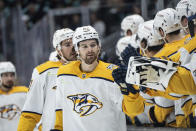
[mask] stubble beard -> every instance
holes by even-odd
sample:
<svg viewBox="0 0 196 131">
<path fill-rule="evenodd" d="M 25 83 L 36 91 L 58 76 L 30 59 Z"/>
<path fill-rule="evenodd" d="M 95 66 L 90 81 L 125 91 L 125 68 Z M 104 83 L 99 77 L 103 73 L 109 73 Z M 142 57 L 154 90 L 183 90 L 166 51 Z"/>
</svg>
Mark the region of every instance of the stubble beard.
<svg viewBox="0 0 196 131">
<path fill-rule="evenodd" d="M 3 84 L 2 82 L 2 86 L 8 89 L 10 89 L 14 86 L 14 82 L 12 81 L 8 81 L 7 84 Z"/>
<path fill-rule="evenodd" d="M 93 63 L 97 60 L 98 55 L 95 53 L 91 53 L 94 55 L 90 56 L 86 55 L 85 60 L 84 58 L 85 63 L 89 65 Z"/>
</svg>

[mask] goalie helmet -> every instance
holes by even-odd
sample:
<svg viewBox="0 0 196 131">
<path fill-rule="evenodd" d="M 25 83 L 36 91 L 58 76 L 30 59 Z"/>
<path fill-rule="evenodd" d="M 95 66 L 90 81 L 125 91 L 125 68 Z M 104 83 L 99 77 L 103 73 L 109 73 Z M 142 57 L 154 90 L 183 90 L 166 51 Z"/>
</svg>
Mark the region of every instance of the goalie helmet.
<svg viewBox="0 0 196 131">
<path fill-rule="evenodd" d="M 56 47 L 59 51 L 61 48 L 61 47 L 60 43 L 65 40 L 70 39 L 74 36 L 73 35 L 74 31 L 68 28 L 64 28 L 64 29 L 57 30 L 54 34 L 53 39 L 53 46 L 56 50 Z"/>
<path fill-rule="evenodd" d="M 139 15 L 135 14 L 135 15 L 126 16 L 122 21 L 121 24 L 121 28 L 124 32 L 125 37 L 128 30 L 129 30 L 133 33 L 131 34 L 135 34 L 137 31 L 139 24 L 143 23 L 144 21 L 144 19 Z"/>
<path fill-rule="evenodd" d="M 16 76 L 16 71 L 15 67 L 11 62 L 7 61 L 5 62 L 0 62 L 0 86 L 1 84 L 1 75 L 4 73 L 10 72 L 14 72 Z"/>
<path fill-rule="evenodd" d="M 163 39 L 164 37 L 165 39 L 166 34 L 176 31 L 180 29 L 181 29 L 181 17 L 176 10 L 175 10 L 171 8 L 167 8 L 167 9 L 162 10 L 157 13 L 154 19 L 154 23 L 153 26 L 156 34 L 157 32 L 158 36 L 159 34 L 160 36 L 159 29 L 162 29 L 164 33 Z"/>
<path fill-rule="evenodd" d="M 85 26 L 81 27 L 78 27 L 75 31 L 74 35 L 73 36 L 73 44 L 76 51 L 78 52 L 78 43 L 82 41 L 87 40 L 96 39 L 100 47 L 101 47 L 101 44 L 99 36 L 96 30 L 91 26 Z"/>
<path fill-rule="evenodd" d="M 163 40 L 162 42 L 161 37 L 156 34 L 155 33 L 153 27 L 154 20 L 149 20 L 151 21 L 147 21 L 141 24 L 140 25 L 138 29 L 137 36 L 137 40 L 138 42 L 136 43 L 141 43 L 141 42 L 144 38 L 145 40 L 146 38 L 147 44 L 145 47 L 141 47 L 141 45 L 139 44 L 140 46 L 140 48 L 145 50 L 149 47 L 154 46 L 161 45 L 163 44 Z"/>
</svg>

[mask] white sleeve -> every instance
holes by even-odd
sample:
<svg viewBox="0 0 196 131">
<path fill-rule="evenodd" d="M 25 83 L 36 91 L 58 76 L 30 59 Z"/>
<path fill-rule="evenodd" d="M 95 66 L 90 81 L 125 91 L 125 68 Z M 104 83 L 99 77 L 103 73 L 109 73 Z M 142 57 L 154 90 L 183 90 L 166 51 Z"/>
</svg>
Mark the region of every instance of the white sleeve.
<svg viewBox="0 0 196 131">
<path fill-rule="evenodd" d="M 41 75 L 40 75 L 32 81 L 32 83 L 28 93 L 27 92 L 27 97 L 23 108 L 23 112 L 27 112 L 39 114 L 42 114 L 44 102 L 44 94 L 45 96 L 44 92 L 45 80 L 45 76 L 42 76 L 45 74 Z"/>
<path fill-rule="evenodd" d="M 61 79 L 61 77 L 57 77 L 57 82 L 56 95 L 56 110 L 62 110 L 63 108 L 62 104 L 63 106 L 63 97 L 64 99 L 63 94 L 63 89 L 61 85 L 61 81 L 60 83 Z"/>
<path fill-rule="evenodd" d="M 190 62 L 185 64 L 186 65 L 181 65 L 183 66 L 189 70 L 190 70 L 192 77 L 196 85 L 196 53 L 192 53 L 191 56 Z"/>
<path fill-rule="evenodd" d="M 111 94 L 109 95 L 113 102 L 116 107 L 117 105 L 117 107 L 121 112 L 122 110 L 122 104 L 123 96 L 120 90 L 120 87 L 114 82 L 115 83 L 111 83 L 110 87 L 111 85 L 111 90 L 110 88 L 108 92 Z"/>
<path fill-rule="evenodd" d="M 39 75 L 39 73 L 35 67 L 33 70 L 33 71 L 31 79 L 32 80 L 38 77 Z"/>
</svg>

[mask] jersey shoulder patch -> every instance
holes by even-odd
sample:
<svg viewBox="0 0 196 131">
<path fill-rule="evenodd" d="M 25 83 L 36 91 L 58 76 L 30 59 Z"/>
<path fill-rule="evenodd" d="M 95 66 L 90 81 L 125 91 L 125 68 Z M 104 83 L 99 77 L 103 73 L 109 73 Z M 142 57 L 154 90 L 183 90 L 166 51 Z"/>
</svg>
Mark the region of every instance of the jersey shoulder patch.
<svg viewBox="0 0 196 131">
<path fill-rule="evenodd" d="M 39 74 L 40 74 L 50 69 L 54 68 L 58 68 L 63 64 L 59 61 L 56 62 L 52 61 L 48 61 L 36 67 L 37 70 Z"/>
<path fill-rule="evenodd" d="M 97 77 L 98 77 L 106 79 L 113 81 L 112 72 L 113 70 L 118 68 L 119 67 L 115 65 L 110 63 L 106 63 L 102 61 L 99 61 L 98 69 L 97 67 L 95 70 L 92 74 L 92 76 Z"/>
</svg>

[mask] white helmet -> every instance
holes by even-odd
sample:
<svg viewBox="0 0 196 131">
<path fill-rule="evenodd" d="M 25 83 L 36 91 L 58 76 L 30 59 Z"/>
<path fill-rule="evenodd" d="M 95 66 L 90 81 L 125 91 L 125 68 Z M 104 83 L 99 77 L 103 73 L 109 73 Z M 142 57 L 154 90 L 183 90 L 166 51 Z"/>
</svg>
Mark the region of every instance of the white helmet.
<svg viewBox="0 0 196 131">
<path fill-rule="evenodd" d="M 141 43 L 142 40 L 145 39 L 147 40 L 147 44 L 145 48 L 146 49 L 149 47 L 161 45 L 164 43 L 160 40 L 163 39 L 155 33 L 153 27 L 154 20 L 150 20 L 148 21 L 147 21 L 143 23 L 139 26 L 137 34 L 138 40 L 137 44 L 138 43 Z M 141 45 L 140 48 L 142 48 Z"/>
<path fill-rule="evenodd" d="M 177 11 L 182 17 L 185 16 L 189 19 L 194 19 L 194 24 L 196 24 L 196 19 L 195 21 L 196 17 L 196 0 L 182 0 L 177 4 L 176 9 Z M 183 27 L 185 28 L 189 27 L 187 26 L 188 27 Z M 194 16 L 194 18 L 190 18 L 193 17 Z"/>
<path fill-rule="evenodd" d="M 136 34 L 132 35 L 134 36 L 128 36 L 122 37 L 122 38 L 118 40 L 116 47 L 116 55 L 119 56 L 119 57 L 122 61 L 121 54 L 125 48 L 129 45 L 130 45 L 135 48 L 135 49 L 139 47 L 136 42 L 135 37 L 136 39 Z"/>
<path fill-rule="evenodd" d="M 177 12 L 183 16 L 189 17 L 196 14 L 196 0 L 182 0 L 177 4 L 176 8 Z"/>
<path fill-rule="evenodd" d="M 56 50 L 56 47 L 59 51 L 61 48 L 60 43 L 65 40 L 72 38 L 73 36 L 74 31 L 68 28 L 64 28 L 59 30 L 58 30 L 54 33 L 53 40 L 53 46 Z"/>
<path fill-rule="evenodd" d="M 49 59 L 50 61 L 54 61 L 55 62 L 60 60 L 57 58 L 57 53 L 58 55 L 57 51 L 54 51 L 50 53 Z"/>
<path fill-rule="evenodd" d="M 15 67 L 11 62 L 7 61 L 3 62 L 0 62 L 0 86 L 1 84 L 1 75 L 4 73 L 10 72 L 14 72 L 16 76 L 16 71 Z"/>
<path fill-rule="evenodd" d="M 181 29 L 181 20 L 180 22 L 181 17 L 176 10 L 175 10 L 171 8 L 167 8 L 167 9 L 162 10 L 157 13 L 154 19 L 154 25 L 153 25 L 155 32 L 156 33 L 160 35 L 159 32 L 160 27 L 162 29 L 164 33 L 164 37 L 162 38 L 165 38 L 166 34 L 176 31 L 180 29 Z"/>
<path fill-rule="evenodd" d="M 101 44 L 98 33 L 97 32 L 92 26 L 84 26 L 82 27 L 78 27 L 75 31 L 73 37 L 73 44 L 76 51 L 78 52 L 78 43 L 85 40 L 95 39 L 97 40 L 100 47 L 101 47 Z"/>
<path fill-rule="evenodd" d="M 135 34 L 137 31 L 139 24 L 143 23 L 144 21 L 144 20 L 140 15 L 134 14 L 136 15 L 131 15 L 127 16 L 122 20 L 121 24 L 121 28 L 124 32 L 126 36 L 127 31 L 130 30 L 131 30 L 132 34 Z"/>
<path fill-rule="evenodd" d="M 16 73 L 16 71 L 15 67 L 11 62 L 7 61 L 5 62 L 0 62 L 0 75 L 7 72 L 12 72 Z"/>
</svg>

